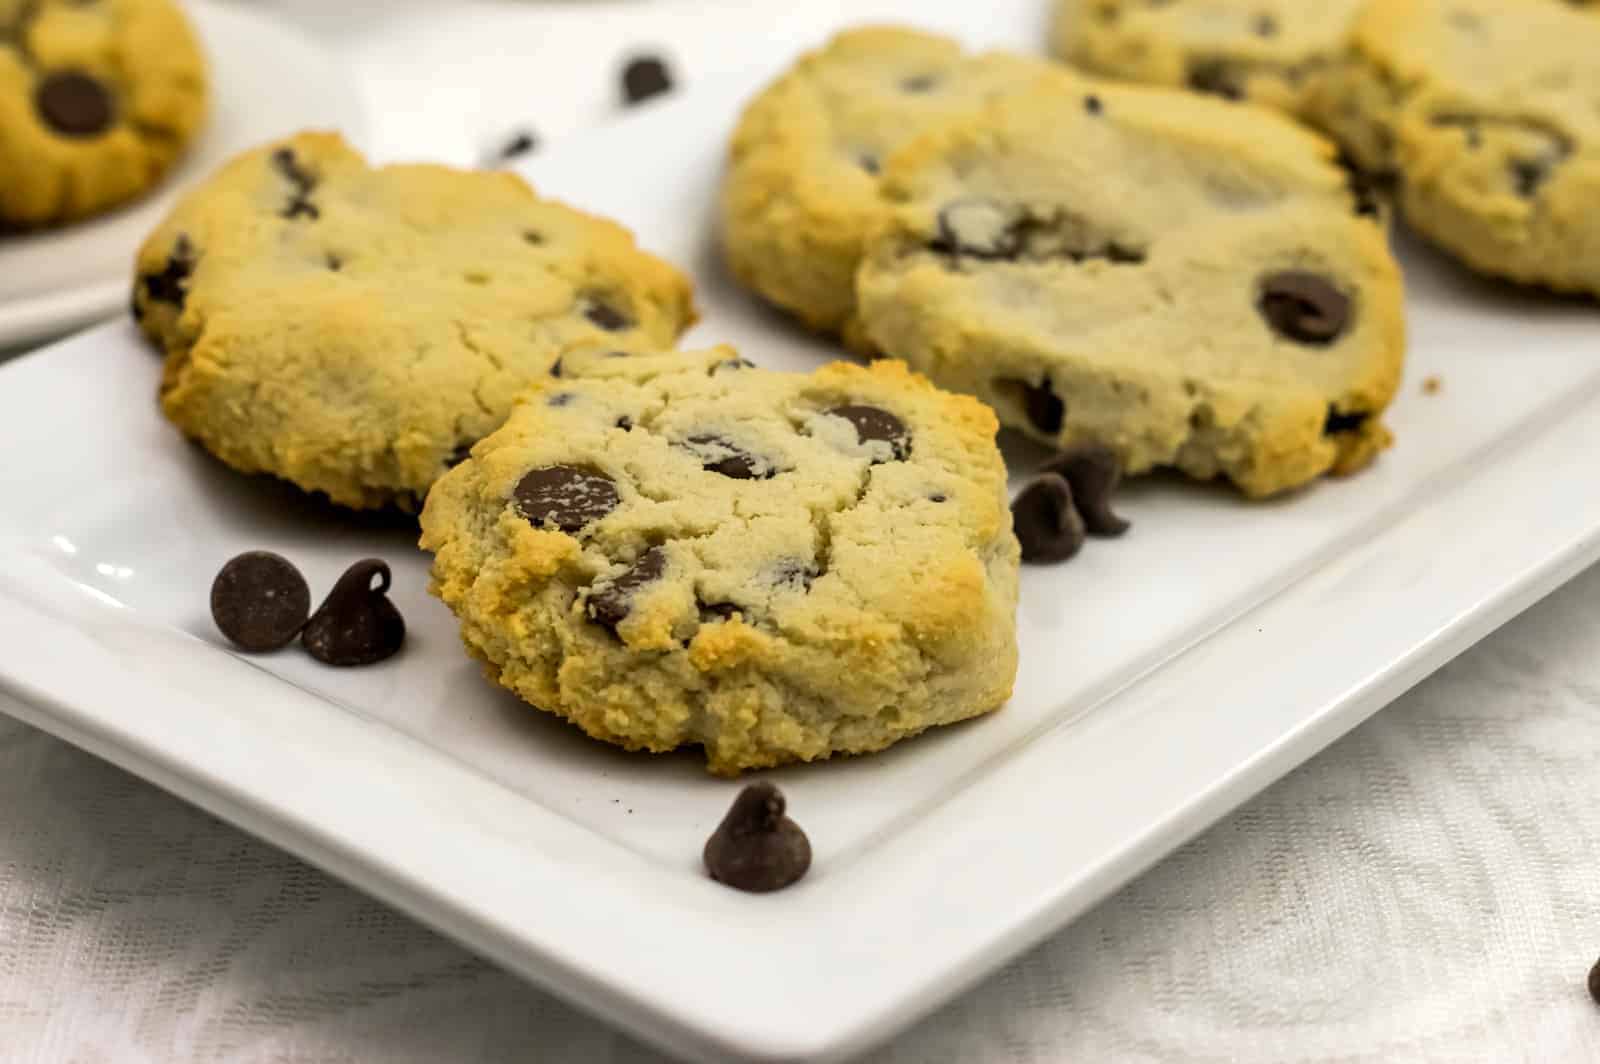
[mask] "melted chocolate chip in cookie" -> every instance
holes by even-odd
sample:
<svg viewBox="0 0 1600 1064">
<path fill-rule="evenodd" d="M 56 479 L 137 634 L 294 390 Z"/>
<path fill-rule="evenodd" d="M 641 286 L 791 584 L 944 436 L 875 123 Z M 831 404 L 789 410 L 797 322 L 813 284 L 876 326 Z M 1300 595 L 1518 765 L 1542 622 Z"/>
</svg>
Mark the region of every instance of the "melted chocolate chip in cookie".
<svg viewBox="0 0 1600 1064">
<path fill-rule="evenodd" d="M 141 279 L 147 300 L 166 303 L 181 310 L 185 304 L 189 282 L 197 261 L 197 254 L 187 234 L 180 234 L 174 242 L 173 248 L 163 269 L 160 273 L 146 275 Z"/>
<path fill-rule="evenodd" d="M 1342 412 L 1330 405 L 1327 412 L 1323 429 L 1324 436 L 1332 436 L 1359 431 L 1372 416 L 1368 411 Z"/>
<path fill-rule="evenodd" d="M 291 199 L 281 213 L 281 217 L 288 219 L 305 218 L 313 221 L 320 218 L 320 209 L 308 199 L 317 184 L 315 176 L 302 167 L 295 152 L 289 148 L 279 148 L 271 156 L 272 165 L 292 187 Z"/>
<path fill-rule="evenodd" d="M 1196 61 L 1190 65 L 1187 78 L 1188 86 L 1195 91 L 1216 95 L 1228 100 L 1237 101 L 1244 99 L 1244 90 L 1238 83 L 1237 74 L 1226 61 L 1209 59 Z"/>
<path fill-rule="evenodd" d="M 1038 384 L 1015 380 L 1002 380 L 995 382 L 1001 390 L 1015 394 L 1020 400 L 1028 420 L 1040 433 L 1050 436 L 1059 434 L 1063 426 L 1067 405 L 1054 391 L 1049 377 Z"/>
<path fill-rule="evenodd" d="M 586 613 L 591 620 L 615 632 L 616 628 L 629 614 L 635 593 L 661 577 L 665 571 L 667 559 L 664 548 L 654 547 L 645 552 L 628 570 L 611 582 L 592 591 L 585 606 Z"/>
<path fill-rule="evenodd" d="M 890 445 L 894 460 L 905 461 L 911 453 L 911 440 L 909 430 L 900 418 L 878 407 L 862 404 L 845 404 L 827 410 L 829 415 L 847 420 L 854 426 L 860 443 L 884 442 Z"/>
<path fill-rule="evenodd" d="M 776 474 L 770 462 L 744 450 L 722 436 L 710 432 L 689 437 L 685 445 L 700 458 L 704 469 L 735 479 L 746 480 L 769 479 Z"/>
<path fill-rule="evenodd" d="M 624 313 L 605 301 L 590 296 L 584 303 L 583 313 L 586 319 L 599 328 L 611 332 L 622 331 L 633 327 L 633 322 Z"/>
<path fill-rule="evenodd" d="M 1344 334 L 1351 322 L 1352 300 L 1323 275 L 1303 270 L 1285 270 L 1267 276 L 1260 284 L 1256 308 L 1275 331 L 1285 338 L 1299 343 L 1318 346 L 1330 344 Z"/>
<path fill-rule="evenodd" d="M 114 124 L 114 103 L 110 91 L 99 79 L 79 71 L 62 71 L 50 74 L 41 81 L 35 93 L 35 108 L 42 120 L 56 133 L 69 138 L 86 138 L 101 135 Z"/>
<path fill-rule="evenodd" d="M 712 879 L 741 891 L 763 893 L 782 889 L 796 882 L 806 874 L 812 862 L 811 847 L 805 833 L 786 814 L 786 801 L 781 792 L 770 783 L 762 782 L 745 787 L 704 847 L 703 862 Z"/>
<path fill-rule="evenodd" d="M 551 525 L 562 532 L 573 533 L 605 517 L 620 505 L 621 499 L 613 479 L 598 470 L 570 465 L 555 465 L 535 469 L 524 475 L 514 491 L 515 504 L 521 515 L 536 527 Z"/>
</svg>

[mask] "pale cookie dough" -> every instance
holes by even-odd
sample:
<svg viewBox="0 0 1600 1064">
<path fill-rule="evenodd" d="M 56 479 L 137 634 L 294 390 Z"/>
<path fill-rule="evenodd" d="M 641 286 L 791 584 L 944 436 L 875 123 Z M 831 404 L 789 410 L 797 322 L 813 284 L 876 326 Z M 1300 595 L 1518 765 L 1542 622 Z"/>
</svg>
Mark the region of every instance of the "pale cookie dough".
<svg viewBox="0 0 1600 1064">
<path fill-rule="evenodd" d="M 207 109 L 207 75 L 198 41 L 179 7 L 170 0 L 0 0 L 0 229 L 38 227 L 77 220 L 128 201 L 154 186 L 183 152 L 202 125 Z"/>
<path fill-rule="evenodd" d="M 372 169 L 336 135 L 305 134 L 241 156 L 185 199 L 146 243 L 138 258 L 134 314 L 167 356 L 160 397 L 166 417 L 224 461 L 245 473 L 270 473 L 350 507 L 417 507 L 432 482 L 507 417 L 516 394 L 560 368 L 559 358 L 570 349 L 594 345 L 623 350 L 670 345 L 694 319 L 689 282 L 670 265 L 640 250 L 626 229 L 538 197 L 517 176 L 417 165 Z"/>
<path fill-rule="evenodd" d="M 1265 496 L 1366 465 L 1391 438 L 1381 419 L 1399 381 L 1404 349 L 1401 278 L 1373 203 L 1351 187 L 1331 145 L 1267 109 L 1177 91 L 1105 84 L 1063 74 L 916 141 L 890 160 L 883 179 L 892 217 L 872 243 L 858 283 L 863 319 L 872 342 L 944 386 L 977 395 L 996 408 L 1002 421 L 1057 447 L 1097 442 L 1113 449 L 1131 473 L 1172 465 L 1197 478 L 1226 477 L 1250 496 Z"/>
<path fill-rule="evenodd" d="M 701 353 L 627 358 L 579 357 L 578 378 L 547 381 L 430 493 L 422 518 L 422 546 L 435 553 L 432 589 L 459 617 L 464 642 L 492 680 L 599 739 L 634 750 L 663 751 L 700 744 L 710 770 L 718 774 L 877 750 L 931 727 L 988 713 L 1008 699 L 1015 674 L 1019 547 L 1011 526 L 993 413 L 972 399 L 939 391 L 898 363 L 832 364 L 807 375 L 764 372 L 725 348 Z"/>
</svg>

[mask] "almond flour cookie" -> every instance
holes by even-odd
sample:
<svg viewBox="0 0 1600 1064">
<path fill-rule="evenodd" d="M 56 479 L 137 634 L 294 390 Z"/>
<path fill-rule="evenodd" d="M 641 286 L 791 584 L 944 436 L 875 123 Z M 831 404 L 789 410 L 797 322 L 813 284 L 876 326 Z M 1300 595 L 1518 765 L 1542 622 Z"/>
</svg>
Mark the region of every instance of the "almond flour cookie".
<svg viewBox="0 0 1600 1064">
<path fill-rule="evenodd" d="M 1326 87 L 1330 125 L 1365 166 L 1397 169 L 1402 210 L 1415 228 L 1481 272 L 1562 290 L 1600 294 L 1600 77 L 1600 18 L 1555 0 L 1374 0 L 1358 23 L 1354 40 L 1356 61 Z"/>
<path fill-rule="evenodd" d="M 917 133 L 968 111 L 995 95 L 1026 84 L 1049 67 L 1040 61 L 1004 54 L 965 55 L 954 40 L 905 29 L 878 27 L 847 31 L 803 58 L 748 106 L 735 132 L 722 197 L 722 241 L 727 261 L 737 280 L 819 332 L 841 332 L 858 344 L 853 283 L 865 236 L 881 215 L 876 177 L 890 151 Z"/>
<path fill-rule="evenodd" d="M 1315 118 L 1313 101 L 1321 104 L 1313 90 L 1329 69 L 1343 61 L 1353 26 L 1366 0 L 1098 0 L 1058 0 L 1052 41 L 1057 54 L 1086 69 L 1103 75 L 1170 87 L 1186 87 L 1235 99 L 1249 99 L 1299 116 Z"/>
<path fill-rule="evenodd" d="M 634 750 L 662 751 L 698 744 L 715 774 L 877 750 L 931 727 L 987 713 L 1007 700 L 1015 674 L 1019 548 L 1011 528 L 993 413 L 970 398 L 942 393 L 898 363 L 833 364 L 807 375 L 761 371 L 726 348 L 701 353 L 622 358 L 575 355 L 577 378 L 545 381 L 429 495 L 422 517 L 422 547 L 435 552 L 432 589 L 460 618 L 464 642 L 491 679 L 599 739 Z"/>
<path fill-rule="evenodd" d="M 154 185 L 183 152 L 205 118 L 208 82 L 200 47 L 184 15 L 171 0 L 0 0 L 0 227 L 24 228 L 63 223 L 92 215 L 136 197 Z"/>
<path fill-rule="evenodd" d="M 890 160 L 883 182 L 894 213 L 870 246 L 858 285 L 864 323 L 873 343 L 949 388 L 977 395 L 997 409 L 1001 420 L 1050 445 L 1102 444 L 1113 449 L 1131 473 L 1172 465 L 1197 478 L 1227 477 L 1249 496 L 1270 496 L 1329 472 L 1349 472 L 1364 466 L 1391 438 L 1380 420 L 1400 377 L 1404 344 L 1401 279 L 1372 204 L 1353 191 L 1329 144 L 1269 110 L 1188 93 L 1141 87 L 1112 87 L 1063 74 L 916 141 Z"/>
<path fill-rule="evenodd" d="M 144 330 L 167 354 L 160 401 L 168 418 L 225 462 L 244 473 L 271 473 L 348 507 L 417 506 L 433 481 L 506 418 L 515 396 L 532 382 L 560 370 L 559 357 L 571 348 L 597 344 L 620 350 L 669 345 L 694 319 L 689 283 L 674 268 L 640 250 L 629 233 L 615 224 L 539 198 L 515 176 L 414 165 L 372 169 L 336 135 L 306 134 L 241 156 L 187 197 L 146 243 L 139 256 L 132 306 Z"/>
</svg>

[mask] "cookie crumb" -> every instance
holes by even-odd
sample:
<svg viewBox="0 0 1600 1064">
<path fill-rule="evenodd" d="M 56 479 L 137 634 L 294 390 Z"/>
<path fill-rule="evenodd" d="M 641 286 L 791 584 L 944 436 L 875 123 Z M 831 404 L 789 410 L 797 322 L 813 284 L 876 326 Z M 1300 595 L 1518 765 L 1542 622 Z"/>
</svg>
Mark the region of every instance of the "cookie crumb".
<svg viewBox="0 0 1600 1064">
<path fill-rule="evenodd" d="M 1427 395 L 1435 395 L 1441 392 L 1443 385 L 1442 379 L 1436 375 L 1431 375 L 1422 380 L 1422 392 Z"/>
</svg>

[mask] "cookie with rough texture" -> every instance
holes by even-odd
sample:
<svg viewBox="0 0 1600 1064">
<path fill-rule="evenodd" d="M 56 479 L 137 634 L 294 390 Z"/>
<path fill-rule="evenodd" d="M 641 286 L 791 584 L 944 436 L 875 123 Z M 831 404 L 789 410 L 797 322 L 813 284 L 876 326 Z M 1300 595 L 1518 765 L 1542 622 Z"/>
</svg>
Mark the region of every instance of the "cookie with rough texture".
<svg viewBox="0 0 1600 1064">
<path fill-rule="evenodd" d="M 943 393 L 898 363 L 832 364 L 807 375 L 761 371 L 725 348 L 700 353 L 614 359 L 579 355 L 578 378 L 545 381 L 429 495 L 422 517 L 422 547 L 435 552 L 432 589 L 459 617 L 464 641 L 491 679 L 597 738 L 634 750 L 662 751 L 701 744 L 711 771 L 721 773 L 878 750 L 930 727 L 989 713 L 1008 698 L 1015 674 L 1019 548 L 1011 527 L 993 413 L 971 398 Z"/>
<path fill-rule="evenodd" d="M 857 343 L 853 281 L 865 236 L 880 217 L 877 175 L 889 153 L 916 133 L 973 109 L 991 96 L 1025 85 L 1049 66 L 1041 61 L 999 53 L 968 55 L 951 39 L 906 29 L 875 27 L 847 31 L 801 59 L 747 107 L 734 134 L 722 196 L 721 236 L 726 260 L 740 282 L 817 331 L 842 333 Z"/>
<path fill-rule="evenodd" d="M 1600 294 L 1600 77 L 1600 18 L 1555 0 L 1373 0 L 1358 23 L 1354 39 L 1355 59 L 1326 87 L 1328 124 L 1364 166 L 1397 171 L 1401 208 L 1412 226 L 1481 272 L 1562 290 Z"/>
<path fill-rule="evenodd" d="M 372 169 L 336 135 L 306 134 L 245 154 L 190 194 L 147 241 L 138 258 L 133 305 L 144 331 L 167 353 L 160 400 L 167 418 L 225 462 L 244 472 L 273 474 L 349 507 L 417 507 L 432 482 L 507 417 L 515 396 L 533 381 L 560 371 L 563 352 L 592 344 L 623 350 L 669 346 L 694 319 L 689 282 L 670 265 L 642 251 L 621 226 L 539 198 L 515 175 L 413 165 Z"/>
<path fill-rule="evenodd" d="M 858 280 L 863 319 L 872 342 L 947 387 L 977 395 L 996 408 L 1002 422 L 1057 447 L 1094 442 L 1113 448 L 1130 473 L 1171 465 L 1197 478 L 1226 477 L 1252 497 L 1278 493 L 1327 473 L 1363 467 L 1391 439 L 1380 418 L 1400 378 L 1404 345 L 1401 279 L 1374 204 L 1351 185 L 1330 144 L 1272 111 L 1186 92 L 1104 84 L 1064 74 L 913 142 L 888 162 L 884 179 L 891 219 L 873 240 Z"/>
<path fill-rule="evenodd" d="M 1302 117 L 1312 117 L 1313 90 L 1322 77 L 1343 60 L 1355 22 L 1366 0 L 1098 0 L 1058 0 L 1053 33 L 1054 50 L 1062 57 L 1094 73 L 1161 86 L 1182 87 L 1268 105 Z"/>
<path fill-rule="evenodd" d="M 0 0 L 0 227 L 26 228 L 73 221 L 128 201 L 152 187 L 182 153 L 203 122 L 207 103 L 207 79 L 202 51 L 186 18 L 172 0 Z"/>
</svg>

